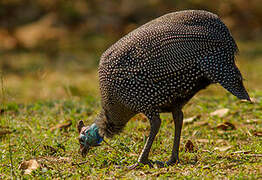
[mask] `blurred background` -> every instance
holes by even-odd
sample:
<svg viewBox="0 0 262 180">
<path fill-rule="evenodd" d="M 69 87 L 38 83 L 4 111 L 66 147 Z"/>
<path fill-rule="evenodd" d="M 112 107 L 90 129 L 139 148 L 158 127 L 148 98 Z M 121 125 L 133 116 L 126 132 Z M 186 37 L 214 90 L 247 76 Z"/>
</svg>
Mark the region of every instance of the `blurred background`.
<svg viewBox="0 0 262 180">
<path fill-rule="evenodd" d="M 124 35 L 148 21 L 165 14 L 171 12 L 188 9 L 202 9 L 210 11 L 219 15 L 230 30 L 237 42 L 240 52 L 237 58 L 237 63 L 247 81 L 245 83 L 249 91 L 261 91 L 262 69 L 262 5 L 261 0 L 167 0 L 79 0 L 0 0 L 0 62 L 2 85 L 5 89 L 4 100 L 24 103 L 41 100 L 56 99 L 62 99 L 70 97 L 95 96 L 99 97 L 97 72 L 97 68 L 101 54 L 111 45 Z M 215 93 L 222 89 L 212 88 L 205 93 Z"/>
</svg>

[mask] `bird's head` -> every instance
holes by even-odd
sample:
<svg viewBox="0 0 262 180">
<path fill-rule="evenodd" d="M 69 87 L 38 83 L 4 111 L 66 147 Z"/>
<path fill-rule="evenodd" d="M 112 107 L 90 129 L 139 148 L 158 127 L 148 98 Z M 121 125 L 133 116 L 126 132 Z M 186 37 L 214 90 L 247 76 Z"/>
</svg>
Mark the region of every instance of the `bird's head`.
<svg viewBox="0 0 262 180">
<path fill-rule="evenodd" d="M 216 52 L 219 54 L 217 54 L 215 53 L 212 55 L 202 59 L 200 62 L 200 69 L 204 72 L 205 76 L 209 79 L 214 83 L 218 83 L 232 94 L 240 99 L 251 101 L 249 96 L 243 84 L 243 79 L 241 74 L 237 66 L 236 67 L 235 61 L 234 54 L 220 54 L 222 52 Z"/>
<path fill-rule="evenodd" d="M 78 126 L 77 126 L 79 134 L 80 152 L 84 158 L 88 152 L 88 151 L 91 147 L 98 146 L 99 146 L 103 139 L 99 134 L 99 130 L 98 126 L 94 123 L 90 126 L 85 126 L 82 120 L 80 122 L 79 120 Z"/>
</svg>

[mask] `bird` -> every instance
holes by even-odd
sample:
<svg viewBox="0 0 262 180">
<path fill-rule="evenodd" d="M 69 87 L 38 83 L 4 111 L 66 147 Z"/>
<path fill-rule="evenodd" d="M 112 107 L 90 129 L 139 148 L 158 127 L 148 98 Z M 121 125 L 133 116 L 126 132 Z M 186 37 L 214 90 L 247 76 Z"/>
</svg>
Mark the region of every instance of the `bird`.
<svg viewBox="0 0 262 180">
<path fill-rule="evenodd" d="M 238 51 L 237 45 L 228 28 L 216 14 L 203 10 L 185 10 L 166 14 L 148 22 L 127 34 L 105 51 L 101 56 L 98 69 L 101 98 L 101 110 L 91 126 L 85 126 L 83 120 L 79 121 L 78 126 L 80 149 L 81 154 L 85 156 L 90 148 L 94 146 L 99 146 L 105 137 L 111 138 L 115 135 L 120 133 L 130 119 L 138 113 L 143 113 L 149 121 L 150 125 L 150 132 L 143 149 L 136 163 L 130 166 L 130 170 L 143 165 L 153 166 L 148 157 L 153 142 L 160 128 L 161 122 L 160 113 L 172 113 L 174 124 L 174 139 L 172 151 L 169 161 L 159 163 L 166 166 L 173 165 L 179 162 L 179 148 L 181 133 L 183 122 L 183 113 L 182 109 L 187 102 L 198 92 L 211 84 L 219 84 L 225 89 L 238 98 L 244 100 L 251 101 L 249 96 L 243 84 L 243 78 L 235 62 L 235 56 Z"/>
</svg>

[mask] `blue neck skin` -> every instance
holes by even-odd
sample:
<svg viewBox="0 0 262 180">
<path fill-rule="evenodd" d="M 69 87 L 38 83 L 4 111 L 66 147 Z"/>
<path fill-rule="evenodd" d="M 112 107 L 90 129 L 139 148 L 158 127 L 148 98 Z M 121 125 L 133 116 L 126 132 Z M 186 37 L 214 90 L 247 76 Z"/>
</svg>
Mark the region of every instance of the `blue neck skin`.
<svg viewBox="0 0 262 180">
<path fill-rule="evenodd" d="M 103 139 L 99 134 L 99 129 L 98 127 L 94 122 L 90 127 L 85 130 L 83 134 L 80 135 L 80 138 L 83 140 L 81 144 L 85 146 L 86 147 L 99 145 L 102 141 Z"/>
</svg>

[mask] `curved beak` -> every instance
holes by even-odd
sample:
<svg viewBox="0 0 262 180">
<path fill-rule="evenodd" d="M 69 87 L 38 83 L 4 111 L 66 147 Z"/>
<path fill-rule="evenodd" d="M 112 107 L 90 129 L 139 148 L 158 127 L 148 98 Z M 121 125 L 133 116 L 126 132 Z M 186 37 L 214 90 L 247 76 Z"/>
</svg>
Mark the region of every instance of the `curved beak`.
<svg viewBox="0 0 262 180">
<path fill-rule="evenodd" d="M 91 148 L 90 146 L 85 146 L 81 144 L 80 145 L 79 153 L 83 156 L 81 157 L 85 157 L 88 153 Z M 98 144 L 94 146 L 98 147 L 96 146 L 102 146 L 100 144 Z"/>
</svg>

